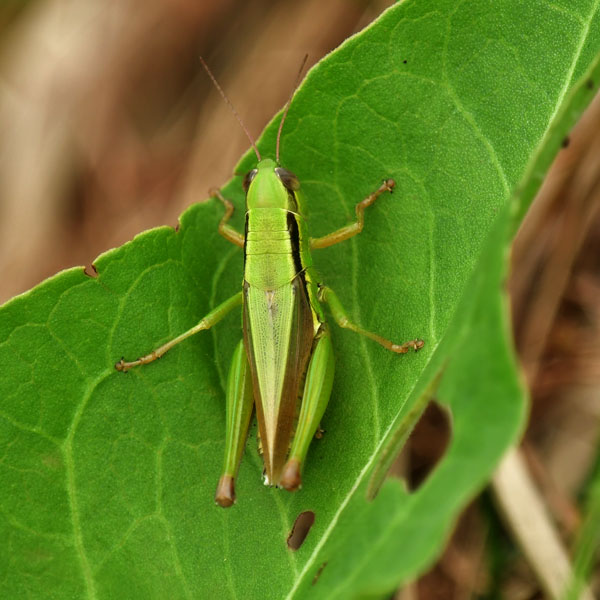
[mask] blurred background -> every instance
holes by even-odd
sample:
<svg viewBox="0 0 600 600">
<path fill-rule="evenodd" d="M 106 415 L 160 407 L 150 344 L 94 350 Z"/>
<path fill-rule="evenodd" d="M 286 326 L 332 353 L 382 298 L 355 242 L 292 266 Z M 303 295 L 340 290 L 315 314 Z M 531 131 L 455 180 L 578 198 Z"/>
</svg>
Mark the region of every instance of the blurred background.
<svg viewBox="0 0 600 600">
<path fill-rule="evenodd" d="M 0 0 L 0 304 L 64 268 L 83 264 L 91 275 L 93 258 L 150 227 L 175 224 L 186 206 L 206 198 L 208 188 L 225 183 L 249 143 L 198 63 L 198 54 L 203 55 L 255 137 L 287 99 L 303 55 L 309 53 L 309 66 L 374 19 L 393 1 L 361 0 L 250 1 L 146 0 L 142 6 L 133 0 Z M 600 221 L 598 197 L 600 192 L 600 103 L 594 103 L 564 145 L 515 243 L 510 286 L 516 343 L 532 397 L 531 420 L 516 462 L 524 469 L 525 483 L 514 478 L 508 486 L 497 481 L 466 509 L 440 561 L 416 583 L 398 592 L 402 599 L 506 598 L 522 600 L 547 597 L 547 580 L 560 567 L 544 554 L 534 518 L 524 524 L 512 516 L 505 499 L 515 497 L 532 506 L 555 537 L 554 543 L 568 554 L 581 524 L 583 500 L 592 475 L 599 472 L 598 447 L 600 431 Z M 432 404 L 396 466 L 416 487 L 441 457 L 449 434 L 446 417 Z M 594 588 L 600 590 L 600 577 L 596 569 Z"/>
</svg>

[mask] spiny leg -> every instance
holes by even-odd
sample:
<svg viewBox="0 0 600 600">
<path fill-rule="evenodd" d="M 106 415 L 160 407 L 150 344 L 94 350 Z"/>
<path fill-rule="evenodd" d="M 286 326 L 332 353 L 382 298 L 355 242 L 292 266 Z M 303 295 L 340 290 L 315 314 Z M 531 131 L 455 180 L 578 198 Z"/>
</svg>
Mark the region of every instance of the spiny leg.
<svg viewBox="0 0 600 600">
<path fill-rule="evenodd" d="M 424 346 L 423 340 L 417 339 L 398 344 L 360 327 L 350 321 L 345 310 L 336 294 L 329 287 L 321 286 L 319 295 L 319 299 L 324 302 L 328 303 L 335 321 L 340 327 L 349 329 L 373 340 L 389 350 L 400 354 L 405 353 L 412 349 L 416 351 L 420 349 Z"/>
<path fill-rule="evenodd" d="M 231 201 L 225 198 L 217 188 L 211 188 L 209 191 L 209 196 L 218 198 L 224 205 L 226 210 L 219 224 L 218 229 L 219 233 L 226 239 L 232 243 L 240 247 L 244 247 L 244 236 L 230 225 L 227 223 L 233 214 L 235 209 Z"/>
<path fill-rule="evenodd" d="M 378 197 L 386 191 L 391 193 L 395 185 L 394 179 L 386 179 L 378 189 L 356 205 L 355 209 L 357 220 L 352 224 L 339 229 L 325 236 L 318 238 L 311 238 L 310 243 L 311 249 L 324 248 L 333 245 L 350 238 L 362 231 L 364 224 L 364 212 L 367 207 L 373 204 Z"/>
<path fill-rule="evenodd" d="M 147 364 L 161 357 L 174 346 L 191 336 L 199 332 L 210 328 L 221 320 L 234 308 L 242 304 L 242 292 L 239 292 L 228 299 L 206 315 L 198 324 L 180 335 L 157 348 L 148 354 L 139 358 L 135 361 L 127 362 L 122 359 L 114 365 L 117 371 L 126 371 L 131 368 L 140 365 Z"/>
<path fill-rule="evenodd" d="M 298 422 L 288 459 L 284 467 L 280 481 L 280 486 L 290 491 L 296 491 L 301 485 L 301 470 L 310 444 L 318 428 L 322 417 L 330 398 L 334 373 L 334 357 L 330 334 L 326 326 L 323 326 L 317 338 L 307 371 L 300 413 Z"/>
<path fill-rule="evenodd" d="M 235 501 L 235 495 L 234 482 L 244 450 L 246 440 L 254 402 L 250 369 L 242 340 L 238 345 L 234 354 L 229 372 L 227 386 L 226 431 L 225 454 L 223 466 L 223 471 L 218 484 L 215 496 L 215 502 L 222 507 L 230 507 Z"/>
</svg>

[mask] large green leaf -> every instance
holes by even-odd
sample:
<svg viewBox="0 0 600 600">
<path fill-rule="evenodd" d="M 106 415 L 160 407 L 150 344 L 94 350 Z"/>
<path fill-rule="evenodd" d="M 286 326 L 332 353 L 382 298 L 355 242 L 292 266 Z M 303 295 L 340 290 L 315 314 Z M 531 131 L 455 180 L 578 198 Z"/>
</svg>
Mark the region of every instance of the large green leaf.
<svg viewBox="0 0 600 600">
<path fill-rule="evenodd" d="M 0 478 L 2 595 L 7 597 L 174 598 L 219 598 L 346 597 L 382 594 L 420 571 L 436 556 L 459 508 L 483 483 L 523 423 L 524 405 L 510 348 L 502 282 L 508 236 L 527 207 L 562 138 L 592 94 L 596 80 L 588 78 L 600 49 L 598 0 L 543 3 L 428 1 L 398 4 L 313 69 L 293 100 L 282 144 L 283 163 L 298 174 L 309 204 L 311 233 L 318 237 L 352 220 L 354 205 L 388 176 L 397 180 L 397 193 L 382 198 L 369 210 L 364 233 L 348 242 L 314 254 L 324 281 L 337 291 L 355 321 L 396 341 L 422 336 L 427 345 L 420 353 L 399 357 L 351 333 L 333 327 L 337 380 L 323 424 L 327 434 L 311 448 L 302 491 L 293 494 L 263 487 L 254 429 L 238 477 L 238 505 L 225 511 L 211 502 L 224 448 L 224 387 L 228 362 L 241 335 L 239 317 L 231 317 L 214 330 L 186 341 L 154 365 L 122 374 L 112 368 L 117 358 L 138 356 L 194 324 L 206 311 L 240 289 L 242 255 L 215 232 L 223 208 L 214 202 L 194 206 L 183 215 L 178 233 L 166 227 L 150 231 L 97 259 L 98 278 L 87 278 L 80 268 L 65 271 L 0 309 Z M 366 500 L 368 489 L 432 378 L 445 365 L 438 397 L 452 412 L 453 438 L 442 463 L 418 491 L 409 495 L 397 481 L 387 481 L 373 503 Z M 285 541 L 298 513 L 312 509 L 316 522 L 299 551 L 289 551 Z M 264 155 L 273 154 L 276 121 L 258 143 Z M 224 189 L 242 207 L 240 182 L 237 178 Z M 239 170 L 252 164 L 248 155 Z"/>
</svg>

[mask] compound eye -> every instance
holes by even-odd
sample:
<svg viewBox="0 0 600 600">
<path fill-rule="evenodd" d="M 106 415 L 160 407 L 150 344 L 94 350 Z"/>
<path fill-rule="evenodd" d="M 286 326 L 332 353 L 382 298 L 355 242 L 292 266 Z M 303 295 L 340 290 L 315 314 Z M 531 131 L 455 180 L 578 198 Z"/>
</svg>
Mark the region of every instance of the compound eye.
<svg viewBox="0 0 600 600">
<path fill-rule="evenodd" d="M 275 168 L 275 172 L 283 184 L 287 189 L 291 191 L 295 191 L 299 189 L 300 185 L 299 181 L 296 175 L 287 169 L 280 167 Z"/>
<path fill-rule="evenodd" d="M 253 169 L 245 174 L 242 185 L 245 192 L 247 192 L 249 188 L 250 184 L 255 177 L 258 171 L 257 169 Z"/>
</svg>

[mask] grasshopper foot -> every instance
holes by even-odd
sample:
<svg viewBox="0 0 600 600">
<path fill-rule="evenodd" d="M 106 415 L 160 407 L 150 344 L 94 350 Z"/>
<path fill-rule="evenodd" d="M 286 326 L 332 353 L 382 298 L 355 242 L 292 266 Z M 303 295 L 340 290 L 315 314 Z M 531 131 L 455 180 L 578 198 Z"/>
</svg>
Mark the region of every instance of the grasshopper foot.
<svg viewBox="0 0 600 600">
<path fill-rule="evenodd" d="M 124 361 L 124 358 L 121 358 L 115 365 L 115 369 L 121 372 L 125 372 L 132 368 L 137 366 L 142 365 L 148 364 L 162 357 L 166 350 L 163 350 L 163 347 L 135 360 L 130 362 Z"/>
<path fill-rule="evenodd" d="M 384 180 L 383 185 L 386 188 L 389 193 L 393 193 L 393 190 L 396 184 L 394 180 L 392 178 Z"/>
<path fill-rule="evenodd" d="M 393 352 L 400 353 L 407 353 L 411 349 L 417 351 L 424 347 L 424 340 L 417 339 L 401 344 L 393 344 L 390 348 Z"/>
<path fill-rule="evenodd" d="M 127 370 L 126 364 L 124 360 L 124 357 L 121 357 L 121 358 L 114 366 L 117 371 L 124 372 Z"/>
</svg>

